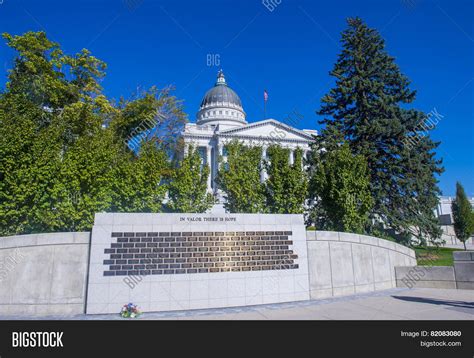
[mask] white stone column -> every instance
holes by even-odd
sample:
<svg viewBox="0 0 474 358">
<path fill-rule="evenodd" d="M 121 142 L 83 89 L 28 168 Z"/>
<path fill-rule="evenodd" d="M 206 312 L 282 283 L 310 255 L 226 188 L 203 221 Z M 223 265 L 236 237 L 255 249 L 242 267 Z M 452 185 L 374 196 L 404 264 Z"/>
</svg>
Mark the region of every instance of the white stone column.
<svg viewBox="0 0 474 358">
<path fill-rule="evenodd" d="M 293 148 L 289 148 L 289 164 L 292 165 L 294 164 L 294 150 Z"/>
<path fill-rule="evenodd" d="M 216 161 L 215 159 L 216 167 L 216 176 L 218 175 L 218 171 L 221 170 L 222 164 L 224 159 L 223 158 L 223 150 L 224 144 L 220 142 L 217 144 Z M 224 199 L 223 192 L 219 187 L 215 180 L 214 183 L 214 191 L 217 197 L 219 203 L 223 203 Z M 218 160 L 221 159 L 221 161 Z"/>
<path fill-rule="evenodd" d="M 211 166 L 212 163 L 211 158 L 211 148 L 209 144 L 208 144 L 206 148 L 206 163 L 209 167 L 209 174 L 207 180 L 207 186 L 208 192 L 212 192 L 212 189 L 211 184 L 213 168 Z"/>
<path fill-rule="evenodd" d="M 264 161 L 266 160 L 266 155 L 267 147 L 268 146 L 264 145 L 262 147 L 262 158 L 261 163 L 262 161 L 262 167 L 260 175 L 261 179 L 261 182 L 264 182 L 267 178 L 267 174 L 265 169 L 263 166 Z"/>
<path fill-rule="evenodd" d="M 222 159 L 223 161 L 223 147 L 224 147 L 223 143 L 218 143 L 218 159 Z M 219 168 L 222 163 L 223 162 L 219 162 Z"/>
</svg>

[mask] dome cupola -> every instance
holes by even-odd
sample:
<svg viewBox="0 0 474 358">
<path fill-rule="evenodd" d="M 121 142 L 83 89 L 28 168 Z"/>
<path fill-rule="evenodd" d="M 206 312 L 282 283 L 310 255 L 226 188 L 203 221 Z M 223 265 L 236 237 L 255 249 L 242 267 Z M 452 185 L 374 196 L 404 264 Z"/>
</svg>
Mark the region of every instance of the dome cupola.
<svg viewBox="0 0 474 358">
<path fill-rule="evenodd" d="M 240 99 L 236 92 L 227 85 L 223 72 L 220 70 L 217 76 L 217 80 L 213 88 L 207 91 L 201 103 L 199 111 L 196 116 L 198 125 L 217 125 L 225 127 L 233 127 L 246 125 L 246 116 Z"/>
</svg>

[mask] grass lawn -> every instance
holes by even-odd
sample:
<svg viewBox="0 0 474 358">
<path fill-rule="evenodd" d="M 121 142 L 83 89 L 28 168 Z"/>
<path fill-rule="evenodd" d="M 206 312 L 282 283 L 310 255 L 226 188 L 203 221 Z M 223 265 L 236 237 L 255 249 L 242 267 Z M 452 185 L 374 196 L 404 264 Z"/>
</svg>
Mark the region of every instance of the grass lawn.
<svg viewBox="0 0 474 358">
<path fill-rule="evenodd" d="M 460 249 L 446 248 L 438 248 L 440 249 L 432 248 L 428 249 L 419 247 L 415 249 L 417 261 L 417 264 L 421 266 L 453 266 L 453 251 L 460 251 Z"/>
</svg>

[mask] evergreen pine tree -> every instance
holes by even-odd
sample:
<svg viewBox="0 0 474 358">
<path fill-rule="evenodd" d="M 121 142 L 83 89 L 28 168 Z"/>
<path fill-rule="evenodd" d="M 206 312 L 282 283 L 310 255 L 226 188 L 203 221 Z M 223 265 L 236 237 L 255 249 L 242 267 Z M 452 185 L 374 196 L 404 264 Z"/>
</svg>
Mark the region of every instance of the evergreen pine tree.
<svg viewBox="0 0 474 358">
<path fill-rule="evenodd" d="M 314 149 L 337 147 L 342 139 L 349 143 L 352 153 L 363 155 L 367 161 L 374 204 L 371 214 L 374 229 L 377 223 L 383 222 L 386 228 L 390 228 L 406 240 L 412 236 L 423 242 L 427 239 L 436 240 L 441 234 L 434 212 L 440 192 L 434 175 L 442 173 L 441 161 L 436 159 L 433 151 L 438 145 L 420 131 L 432 128 L 429 116 L 417 110 L 408 110 L 401 106 L 415 101 L 415 92 L 409 88 L 409 80 L 400 71 L 393 58 L 385 51 L 385 44 L 378 32 L 370 28 L 359 18 L 350 18 L 348 22 L 348 27 L 342 34 L 343 49 L 338 58 L 334 68 L 330 73 L 336 80 L 335 86 L 322 99 L 322 105 L 317 114 L 327 116 L 319 123 L 327 126 L 318 138 Z"/>
</svg>

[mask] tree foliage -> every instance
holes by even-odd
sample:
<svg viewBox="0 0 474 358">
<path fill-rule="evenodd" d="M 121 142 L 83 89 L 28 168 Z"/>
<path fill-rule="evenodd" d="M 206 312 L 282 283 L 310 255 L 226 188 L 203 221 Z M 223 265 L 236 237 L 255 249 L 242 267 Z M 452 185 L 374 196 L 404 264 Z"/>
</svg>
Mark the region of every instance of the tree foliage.
<svg viewBox="0 0 474 358">
<path fill-rule="evenodd" d="M 201 157 L 197 149 L 190 146 L 187 154 L 181 162 L 178 168 L 177 168 L 169 185 L 169 202 L 168 206 L 170 210 L 175 212 L 194 213 L 204 212 L 209 209 L 214 203 L 214 198 L 212 194 L 207 192 L 207 179 L 209 175 L 210 169 L 208 165 L 203 165 Z"/>
<path fill-rule="evenodd" d="M 290 150 L 277 145 L 272 145 L 267 148 L 267 159 L 265 162 L 265 166 L 268 177 L 264 183 L 267 206 L 268 210 L 272 213 L 292 214 L 303 213 L 305 208 L 304 205 L 307 197 L 308 181 L 306 173 L 303 167 L 303 153 L 301 149 L 295 149 L 293 161 L 291 165 L 289 160 Z"/>
<path fill-rule="evenodd" d="M 222 163 L 218 175 L 218 182 L 224 194 L 226 200 L 225 207 L 228 211 L 235 213 L 261 213 L 266 211 L 264 186 L 261 182 L 261 178 L 262 160 L 261 162 L 262 151 L 261 147 L 257 146 L 249 147 L 245 146 L 240 142 L 235 140 L 226 145 L 227 153 L 227 161 Z"/>
<path fill-rule="evenodd" d="M 329 152 L 323 152 L 319 154 L 317 161 L 314 165 L 310 184 L 312 199 L 317 202 L 311 213 L 310 218 L 317 228 L 347 232 L 365 233 L 368 222 L 369 213 L 373 205 L 373 200 L 370 190 L 370 180 L 366 160 L 362 155 L 353 155 L 347 143 Z"/>
<path fill-rule="evenodd" d="M 463 186 L 458 182 L 456 185 L 456 196 L 452 203 L 452 212 L 454 224 L 454 229 L 457 239 L 463 242 L 466 251 L 466 242 L 474 233 L 474 213 L 471 205 L 465 193 Z"/>
<path fill-rule="evenodd" d="M 433 211 L 437 203 L 437 198 L 440 193 L 435 175 L 442 173 L 441 161 L 436 159 L 434 151 L 439 144 L 432 141 L 421 129 L 430 130 L 429 116 L 417 110 L 404 108 L 414 101 L 416 93 L 409 88 L 409 80 L 400 71 L 393 58 L 386 52 L 384 41 L 376 30 L 371 29 L 359 18 L 348 19 L 348 27 L 342 34 L 342 50 L 333 69 L 330 73 L 336 80 L 335 86 L 322 99 L 322 105 L 318 114 L 326 117 L 320 122 L 326 126 L 317 140 L 313 151 L 317 152 L 323 148 L 329 150 L 339 145 L 343 139 L 348 142 L 352 153 L 366 157 L 370 175 L 370 187 L 374 200 L 374 205 L 370 215 L 373 223 L 381 222 L 404 238 L 414 236 L 420 240 L 433 240 L 439 237 L 441 232 Z"/>
<path fill-rule="evenodd" d="M 48 40 L 44 32 L 28 32 L 21 36 L 3 35 L 8 45 L 18 53 L 8 77 L 8 81 L 4 92 L 0 94 L 0 235 L 36 232 L 87 230 L 91 228 L 95 213 L 105 211 L 125 211 L 156 212 L 162 210 L 162 203 L 167 189 L 166 182 L 172 173 L 168 153 L 177 141 L 171 134 L 187 120 L 181 104 L 171 93 L 170 89 L 146 91 L 134 100 L 121 100 L 117 106 L 103 95 L 100 83 L 105 74 L 106 65 L 85 50 L 71 56 L 63 53 L 58 44 Z M 161 121 L 145 122 L 145 118 L 155 118 L 159 112 Z M 129 145 L 132 138 L 139 144 L 133 148 Z"/>
</svg>

